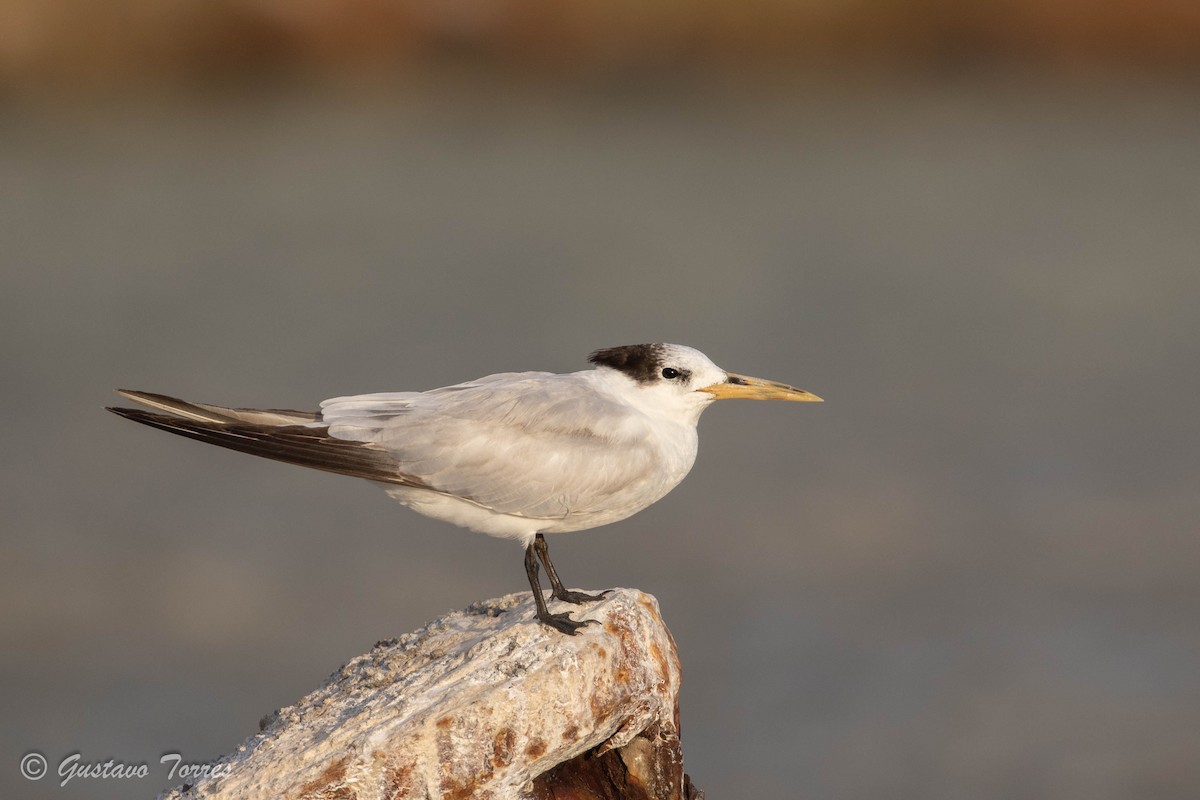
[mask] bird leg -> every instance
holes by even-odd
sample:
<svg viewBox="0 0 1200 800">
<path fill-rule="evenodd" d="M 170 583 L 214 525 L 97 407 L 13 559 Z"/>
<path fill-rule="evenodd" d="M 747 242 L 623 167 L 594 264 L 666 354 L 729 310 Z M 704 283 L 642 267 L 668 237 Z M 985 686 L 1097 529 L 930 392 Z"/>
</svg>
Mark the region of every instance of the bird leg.
<svg viewBox="0 0 1200 800">
<path fill-rule="evenodd" d="M 540 584 L 538 573 L 538 557 L 535 551 L 535 545 L 531 543 L 526 549 L 525 558 L 525 567 L 537 609 L 536 616 L 539 621 L 565 634 L 574 635 L 577 629 L 584 626 L 595 622 L 595 620 L 576 621 L 571 619 L 568 613 L 550 614 Z"/>
<path fill-rule="evenodd" d="M 562 601 L 574 604 L 581 604 L 585 602 L 599 600 L 604 596 L 605 592 L 594 595 L 565 589 L 550 559 L 547 544 L 542 533 L 537 533 L 533 546 L 547 573 L 551 583 L 553 596 Z"/>
</svg>

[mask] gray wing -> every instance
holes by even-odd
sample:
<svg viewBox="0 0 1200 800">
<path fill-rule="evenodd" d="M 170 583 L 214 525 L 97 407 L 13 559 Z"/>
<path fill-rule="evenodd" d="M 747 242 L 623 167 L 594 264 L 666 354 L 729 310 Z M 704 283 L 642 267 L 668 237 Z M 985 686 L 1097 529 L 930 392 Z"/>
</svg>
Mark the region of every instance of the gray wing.
<svg viewBox="0 0 1200 800">
<path fill-rule="evenodd" d="M 322 421 L 332 437 L 364 443 L 386 451 L 404 474 L 433 489 L 466 499 L 500 513 L 555 520 L 574 514 L 639 510 L 662 481 L 646 421 L 622 404 L 595 391 L 584 373 L 561 375 L 549 373 L 507 373 L 424 393 L 376 394 L 337 398 L 322 403 Z"/>
</svg>

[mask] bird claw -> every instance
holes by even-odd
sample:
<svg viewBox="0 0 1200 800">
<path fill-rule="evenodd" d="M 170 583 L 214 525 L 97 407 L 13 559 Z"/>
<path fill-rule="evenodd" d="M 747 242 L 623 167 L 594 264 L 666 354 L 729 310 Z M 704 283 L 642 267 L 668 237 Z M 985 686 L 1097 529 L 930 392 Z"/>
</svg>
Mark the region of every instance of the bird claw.
<svg viewBox="0 0 1200 800">
<path fill-rule="evenodd" d="M 544 615 L 539 614 L 537 618 L 541 622 L 567 635 L 575 635 L 578 629 L 590 624 L 596 624 L 597 620 L 587 619 L 589 620 L 576 621 L 571 618 L 567 612 L 556 614 L 552 614 L 548 613 Z"/>
<path fill-rule="evenodd" d="M 570 590 L 563 589 L 561 592 L 554 592 L 553 597 L 561 601 L 573 604 L 581 604 L 602 599 L 611 590 L 606 590 L 598 594 L 591 594 Z"/>
</svg>

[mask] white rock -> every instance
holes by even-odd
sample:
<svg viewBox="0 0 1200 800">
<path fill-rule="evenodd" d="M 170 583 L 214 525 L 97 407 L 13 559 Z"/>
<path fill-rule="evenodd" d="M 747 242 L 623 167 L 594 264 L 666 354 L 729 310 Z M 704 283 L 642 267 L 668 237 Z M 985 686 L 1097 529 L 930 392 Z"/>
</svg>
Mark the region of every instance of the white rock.
<svg viewBox="0 0 1200 800">
<path fill-rule="evenodd" d="M 660 616 L 656 599 L 637 590 L 616 589 L 597 602 L 570 608 L 576 618 L 597 620 L 570 637 L 536 622 L 531 594 L 523 593 L 483 602 L 450 614 L 396 640 L 378 643 L 370 652 L 353 659 L 309 696 L 272 716 L 262 731 L 218 763 L 223 774 L 161 795 L 170 800 L 253 798 L 332 798 L 362 800 L 405 798 L 528 798 L 553 796 L 553 788 L 581 782 L 598 787 L 570 797 L 695 797 L 684 786 L 676 707 L 681 674 L 675 645 Z"/>
</svg>

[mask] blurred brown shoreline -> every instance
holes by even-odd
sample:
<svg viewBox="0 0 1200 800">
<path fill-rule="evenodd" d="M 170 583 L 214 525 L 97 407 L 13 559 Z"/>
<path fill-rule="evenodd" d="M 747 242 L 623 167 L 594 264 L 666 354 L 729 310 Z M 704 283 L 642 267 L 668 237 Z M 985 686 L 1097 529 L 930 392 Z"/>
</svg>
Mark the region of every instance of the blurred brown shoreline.
<svg viewBox="0 0 1200 800">
<path fill-rule="evenodd" d="M 523 0 L 416 2 L 409 0 L 0 0 L 0 87 L 50 86 L 84 88 L 144 81 L 202 79 L 279 72 L 384 72 L 398 68 L 459 62 L 517 71 L 584 74 L 643 69 L 810 68 L 842 63 L 925 68 L 1014 62 L 1052 71 L 1076 72 L 1113 67 L 1176 71 L 1200 65 L 1200 4 L 1167 0 L 983 0 L 966 4 L 929 0 L 850 0 L 644 3 L 621 0 L 599 3 Z"/>
</svg>

